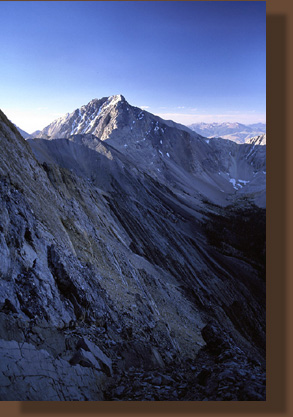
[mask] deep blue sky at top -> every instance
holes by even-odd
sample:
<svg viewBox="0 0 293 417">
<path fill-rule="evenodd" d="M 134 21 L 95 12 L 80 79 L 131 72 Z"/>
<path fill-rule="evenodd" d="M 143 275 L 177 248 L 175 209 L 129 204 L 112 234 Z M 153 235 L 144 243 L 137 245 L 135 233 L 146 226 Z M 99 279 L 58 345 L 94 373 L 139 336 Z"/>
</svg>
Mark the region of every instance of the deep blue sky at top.
<svg viewBox="0 0 293 417">
<path fill-rule="evenodd" d="M 109 1 L 85 2 L 6 2 L 0 1 L 1 24 L 0 29 L 0 106 L 13 121 L 25 130 L 31 131 L 44 126 L 60 115 L 69 112 L 95 98 L 122 93 L 132 105 L 146 106 L 150 112 L 161 114 L 182 122 L 234 120 L 245 122 L 265 121 L 265 92 L 266 80 L 265 71 L 266 7 L 265 2 L 236 1 L 232 2 L 113 2 Z"/>
</svg>

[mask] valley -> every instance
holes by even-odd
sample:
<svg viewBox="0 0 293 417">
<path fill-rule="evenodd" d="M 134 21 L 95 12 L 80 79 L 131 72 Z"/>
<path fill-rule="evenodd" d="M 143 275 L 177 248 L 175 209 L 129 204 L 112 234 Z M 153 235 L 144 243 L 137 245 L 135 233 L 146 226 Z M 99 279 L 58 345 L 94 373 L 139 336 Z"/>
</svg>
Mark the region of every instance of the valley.
<svg viewBox="0 0 293 417">
<path fill-rule="evenodd" d="M 173 400 L 188 401 L 215 400 L 265 400 L 265 281 L 266 155 L 265 136 L 258 136 L 249 143 L 240 144 L 224 139 L 208 139 L 175 122 L 164 120 L 129 104 L 121 94 L 94 100 L 24 139 L 4 114 L 0 112 L 0 202 L 0 309 L 1 333 L 0 398 L 8 400 L 68 400 L 72 401 L 113 400 Z"/>
</svg>

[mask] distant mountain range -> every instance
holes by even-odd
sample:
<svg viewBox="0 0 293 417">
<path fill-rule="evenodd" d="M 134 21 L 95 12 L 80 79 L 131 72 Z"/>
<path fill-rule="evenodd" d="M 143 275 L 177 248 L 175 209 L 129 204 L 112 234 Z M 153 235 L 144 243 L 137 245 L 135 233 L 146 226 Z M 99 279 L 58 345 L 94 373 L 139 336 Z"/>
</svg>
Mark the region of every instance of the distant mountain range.
<svg viewBox="0 0 293 417">
<path fill-rule="evenodd" d="M 209 138 L 220 137 L 224 139 L 228 139 L 236 142 L 237 143 L 245 143 L 249 138 L 257 136 L 266 133 L 266 124 L 260 123 L 246 125 L 238 123 L 231 123 L 226 122 L 222 123 L 197 123 L 187 126 L 192 130 L 204 136 Z"/>
</svg>

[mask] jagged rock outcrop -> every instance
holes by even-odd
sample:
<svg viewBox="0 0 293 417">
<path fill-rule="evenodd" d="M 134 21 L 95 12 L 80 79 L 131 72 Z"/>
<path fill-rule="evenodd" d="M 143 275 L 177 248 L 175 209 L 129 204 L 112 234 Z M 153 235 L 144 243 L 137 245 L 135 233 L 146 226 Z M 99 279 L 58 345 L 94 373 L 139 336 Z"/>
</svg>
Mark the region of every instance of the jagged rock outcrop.
<svg viewBox="0 0 293 417">
<path fill-rule="evenodd" d="M 264 279 L 265 233 L 265 211 L 247 200 L 229 206 L 215 205 L 198 194 L 183 198 L 180 187 L 168 187 L 166 181 L 161 181 L 116 146 L 91 135 L 78 135 L 67 139 L 24 141 L 14 126 L 0 112 L 0 138 L 2 151 L 0 157 L 0 309 L 1 333 L 0 400 L 42 400 L 187 399 L 220 398 L 217 385 L 211 384 L 207 394 L 199 390 L 190 396 L 191 382 L 200 377 L 201 369 L 195 366 L 204 345 L 211 345 L 201 331 L 212 318 L 219 333 L 229 334 L 230 345 L 241 350 L 242 354 L 233 361 L 237 364 L 254 359 L 260 363 L 245 368 L 247 377 L 255 377 L 257 395 L 247 399 L 264 399 L 263 377 L 265 366 L 265 286 Z M 125 385 L 126 378 L 130 382 L 152 384 L 152 394 L 138 389 L 138 397 L 133 396 Z M 242 387 L 230 399 L 245 399 Z M 219 381 L 221 368 L 217 369 L 212 380 Z M 226 368 L 236 372 L 236 366 L 225 363 Z M 208 355 L 206 365 L 212 366 L 213 357 Z M 170 378 L 177 381 L 172 393 L 168 387 L 174 384 Z M 208 145 L 204 139 L 198 138 L 202 146 Z"/>
</svg>

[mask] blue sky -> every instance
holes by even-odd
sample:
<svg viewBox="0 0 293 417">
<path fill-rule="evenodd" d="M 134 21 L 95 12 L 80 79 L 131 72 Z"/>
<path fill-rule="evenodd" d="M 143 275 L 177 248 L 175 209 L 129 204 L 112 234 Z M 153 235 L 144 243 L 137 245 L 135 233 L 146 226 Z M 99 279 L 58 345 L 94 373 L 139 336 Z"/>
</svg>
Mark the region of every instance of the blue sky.
<svg viewBox="0 0 293 417">
<path fill-rule="evenodd" d="M 202 121 L 235 121 L 250 123 L 265 121 L 266 83 L 265 65 L 266 55 L 265 2 L 240 1 L 224 2 L 213 1 L 175 2 L 114 2 L 110 1 L 82 2 L 22 2 L 0 1 L 1 24 L 0 29 L 0 107 L 13 122 L 30 133 L 45 126 L 58 117 L 77 108 L 93 99 L 116 94 L 123 94 L 130 104 L 146 108 L 151 112 L 185 124 Z"/>
</svg>

